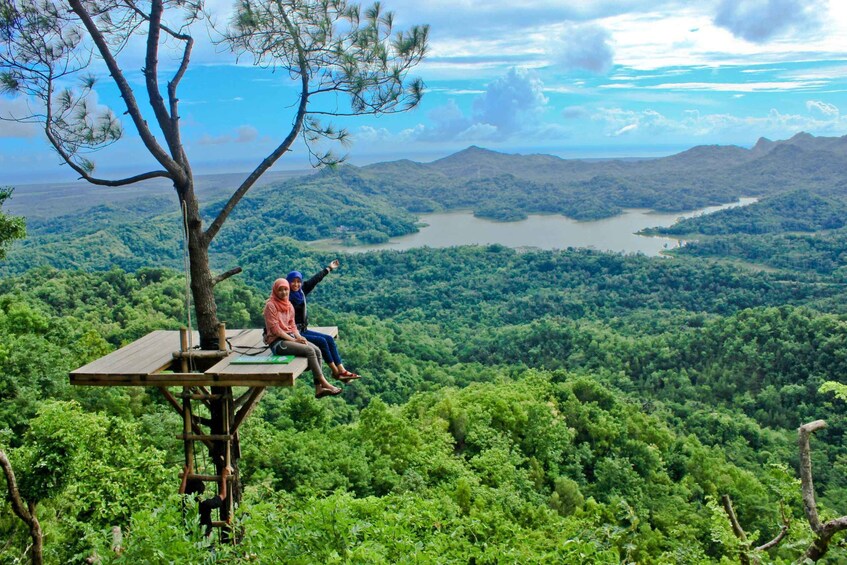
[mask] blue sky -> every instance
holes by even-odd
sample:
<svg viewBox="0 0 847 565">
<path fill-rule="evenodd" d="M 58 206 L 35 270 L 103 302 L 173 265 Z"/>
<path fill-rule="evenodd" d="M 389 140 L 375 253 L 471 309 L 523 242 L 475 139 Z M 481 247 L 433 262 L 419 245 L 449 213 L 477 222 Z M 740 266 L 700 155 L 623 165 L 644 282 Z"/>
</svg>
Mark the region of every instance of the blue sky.
<svg viewBox="0 0 847 565">
<path fill-rule="evenodd" d="M 840 0 L 702 0 L 697 2 L 653 0 L 525 0 L 521 3 L 492 0 L 385 0 L 382 6 L 395 12 L 397 28 L 423 22 L 432 25 L 429 57 L 414 71 L 428 86 L 420 107 L 401 115 L 338 120 L 353 133 L 353 144 L 345 150 L 352 164 L 406 158 L 425 162 L 473 145 L 511 153 L 548 153 L 567 158 L 669 155 L 698 144 L 734 144 L 751 147 L 760 136 L 783 140 L 801 131 L 828 136 L 847 135 L 847 131 L 847 41 L 847 2 Z M 183 138 L 197 173 L 249 171 L 280 142 L 291 121 L 294 90 L 287 77 L 234 60 L 202 40 L 206 32 L 197 30 L 198 45 L 180 92 Z M 62 167 L 35 126 L 0 121 L 0 185 L 75 178 L 67 167 Z M 127 121 L 125 139 L 94 158 L 101 176 L 142 172 L 152 167 Z M 279 161 L 276 170 L 309 166 L 303 148 Z M 97 100 L 123 112 L 115 93 L 104 81 Z M 0 113 L 20 111 L 27 101 L 0 96 Z M 230 2 L 212 0 L 207 4 L 225 19 Z M 124 68 L 140 69 L 140 59 L 128 48 Z M 140 73 L 129 73 L 131 82 L 140 87 Z"/>
</svg>

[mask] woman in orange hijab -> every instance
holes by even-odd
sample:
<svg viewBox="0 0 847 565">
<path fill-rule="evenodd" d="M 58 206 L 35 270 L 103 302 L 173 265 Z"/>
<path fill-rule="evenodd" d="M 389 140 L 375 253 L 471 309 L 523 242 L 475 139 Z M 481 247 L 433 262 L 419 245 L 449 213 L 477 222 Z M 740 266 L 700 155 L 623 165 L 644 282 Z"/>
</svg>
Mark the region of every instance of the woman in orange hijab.
<svg viewBox="0 0 847 565">
<path fill-rule="evenodd" d="M 287 279 L 282 278 L 275 280 L 270 296 L 265 305 L 264 311 L 265 327 L 265 342 L 270 348 L 274 355 L 293 355 L 306 357 L 309 368 L 312 372 L 316 398 L 340 394 L 342 389 L 331 385 L 325 378 L 322 371 L 322 358 L 320 349 L 301 336 L 296 326 L 294 308 L 289 299 L 290 288 Z"/>
</svg>

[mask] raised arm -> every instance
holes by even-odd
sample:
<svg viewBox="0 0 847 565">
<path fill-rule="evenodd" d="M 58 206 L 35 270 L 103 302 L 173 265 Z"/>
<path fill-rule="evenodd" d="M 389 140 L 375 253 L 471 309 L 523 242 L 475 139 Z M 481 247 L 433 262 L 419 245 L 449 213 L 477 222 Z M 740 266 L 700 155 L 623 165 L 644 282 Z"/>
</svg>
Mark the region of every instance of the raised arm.
<svg viewBox="0 0 847 565">
<path fill-rule="evenodd" d="M 309 294 L 320 281 L 330 272 L 338 268 L 340 264 L 338 259 L 334 259 L 330 264 L 315 275 L 303 283 L 302 290 L 304 294 Z"/>
</svg>

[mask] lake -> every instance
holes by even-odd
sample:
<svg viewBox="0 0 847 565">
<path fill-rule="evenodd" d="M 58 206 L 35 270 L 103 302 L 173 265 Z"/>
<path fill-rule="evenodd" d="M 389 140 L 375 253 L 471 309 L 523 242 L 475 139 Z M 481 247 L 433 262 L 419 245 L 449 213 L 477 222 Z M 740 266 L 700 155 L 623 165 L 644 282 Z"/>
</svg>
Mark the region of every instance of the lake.
<svg viewBox="0 0 847 565">
<path fill-rule="evenodd" d="M 648 227 L 668 227 L 683 218 L 712 213 L 719 210 L 751 204 L 758 199 L 742 198 L 738 202 L 705 208 L 685 213 L 659 213 L 648 210 L 630 209 L 615 217 L 594 221 L 578 221 L 559 215 L 533 215 L 524 220 L 516 222 L 498 222 L 474 217 L 471 211 L 457 211 L 422 215 L 420 220 L 427 225 L 417 233 L 395 238 L 385 244 L 349 247 L 331 239 L 314 243 L 318 248 L 354 253 L 378 250 L 406 250 L 425 246 L 435 248 L 479 244 L 499 244 L 514 248 L 563 249 L 570 247 L 595 249 L 605 251 L 643 254 L 656 257 L 662 251 L 678 247 L 682 242 L 675 238 L 640 236 L 635 233 Z"/>
</svg>

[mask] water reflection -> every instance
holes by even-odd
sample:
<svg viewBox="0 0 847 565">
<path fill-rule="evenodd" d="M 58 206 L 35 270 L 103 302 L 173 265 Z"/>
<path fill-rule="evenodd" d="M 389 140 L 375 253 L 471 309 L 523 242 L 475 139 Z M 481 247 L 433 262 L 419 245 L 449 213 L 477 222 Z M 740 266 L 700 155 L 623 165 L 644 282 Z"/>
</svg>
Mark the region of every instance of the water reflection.
<svg viewBox="0 0 847 565">
<path fill-rule="evenodd" d="M 385 244 L 349 247 L 332 240 L 324 240 L 313 244 L 322 249 L 350 252 L 362 252 L 376 250 L 405 250 L 425 246 L 437 248 L 473 244 L 500 244 L 515 248 L 563 249 L 568 247 L 589 248 L 605 251 L 643 254 L 653 256 L 659 255 L 661 251 L 678 247 L 681 242 L 672 238 L 640 236 L 635 233 L 648 227 L 667 227 L 681 219 L 715 212 L 723 209 L 746 205 L 755 202 L 756 198 L 742 198 L 737 202 L 719 206 L 714 206 L 682 214 L 657 213 L 649 210 L 632 209 L 612 218 L 595 221 L 580 222 L 558 215 L 533 215 L 522 221 L 506 223 L 477 218 L 469 211 L 429 214 L 421 216 L 421 221 L 428 224 L 417 233 L 392 239 Z"/>
</svg>

